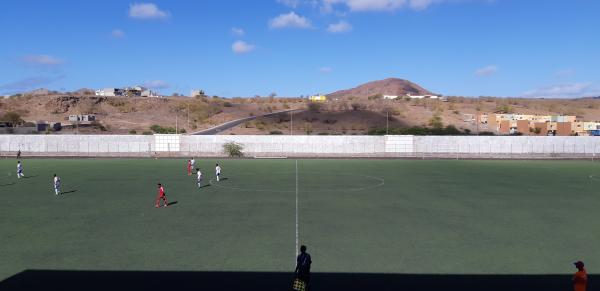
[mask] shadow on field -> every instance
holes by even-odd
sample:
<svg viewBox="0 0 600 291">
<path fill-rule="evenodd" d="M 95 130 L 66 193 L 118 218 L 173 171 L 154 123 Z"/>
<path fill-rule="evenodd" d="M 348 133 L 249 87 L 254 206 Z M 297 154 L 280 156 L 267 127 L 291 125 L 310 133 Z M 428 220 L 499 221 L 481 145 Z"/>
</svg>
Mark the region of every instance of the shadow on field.
<svg viewBox="0 0 600 291">
<path fill-rule="evenodd" d="M 168 202 L 167 206 L 171 206 L 176 204 L 179 202 L 177 201 L 173 201 L 169 203 Z"/>
<path fill-rule="evenodd" d="M 9 186 L 16 184 L 15 182 L 11 182 L 13 183 L 1 184 L 0 183 L 0 187 L 4 187 Z"/>
<path fill-rule="evenodd" d="M 206 184 L 200 187 L 199 188 L 211 187 L 210 186 L 212 185 L 208 184 Z"/>
<path fill-rule="evenodd" d="M 62 194 L 68 194 L 77 192 L 79 190 L 74 189 L 76 190 L 71 190 L 63 192 L 60 193 Z"/>
<path fill-rule="evenodd" d="M 150 271 L 68 271 L 26 270 L 0 282 L 0 290 L 102 290 L 234 290 L 290 290 L 293 277 L 292 273 L 260 272 L 200 272 L 184 271 L 180 272 Z M 311 281 L 311 290 L 412 290 L 425 291 L 429 290 L 442 291 L 448 290 L 477 291 L 485 290 L 496 291 L 541 290 L 548 291 L 559 290 L 563 291 L 572 290 L 571 275 L 437 275 L 387 274 L 318 273 L 313 273 Z M 588 286 L 588 291 L 599 290 L 594 286 Z"/>
<path fill-rule="evenodd" d="M 29 176 L 24 176 L 21 178 L 28 179 L 37 177 L 40 175 L 33 175 Z"/>
</svg>

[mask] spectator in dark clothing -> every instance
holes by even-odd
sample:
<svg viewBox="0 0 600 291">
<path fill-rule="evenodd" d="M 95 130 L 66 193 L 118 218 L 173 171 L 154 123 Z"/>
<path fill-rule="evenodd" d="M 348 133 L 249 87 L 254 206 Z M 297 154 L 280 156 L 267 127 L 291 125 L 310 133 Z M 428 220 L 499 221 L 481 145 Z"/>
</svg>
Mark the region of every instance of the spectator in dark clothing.
<svg viewBox="0 0 600 291">
<path fill-rule="evenodd" d="M 310 267 L 312 262 L 311 257 L 306 251 L 306 246 L 302 245 L 300 249 L 300 253 L 297 257 L 297 264 L 295 270 L 296 275 L 298 279 L 303 280 L 306 286 L 306 290 L 309 290 L 310 282 Z"/>
</svg>

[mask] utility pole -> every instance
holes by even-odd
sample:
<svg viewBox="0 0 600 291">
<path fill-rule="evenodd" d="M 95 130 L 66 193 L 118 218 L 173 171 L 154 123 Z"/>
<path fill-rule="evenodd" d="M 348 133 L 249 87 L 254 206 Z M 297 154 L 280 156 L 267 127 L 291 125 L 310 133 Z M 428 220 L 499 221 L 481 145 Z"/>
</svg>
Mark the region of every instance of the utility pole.
<svg viewBox="0 0 600 291">
<path fill-rule="evenodd" d="M 190 128 L 189 117 L 189 102 L 187 105 L 187 125 L 188 129 Z"/>
<path fill-rule="evenodd" d="M 293 109 L 290 113 L 291 114 L 290 127 L 290 135 L 293 135 L 293 111 L 294 113 Z"/>
<path fill-rule="evenodd" d="M 176 111 L 176 124 L 175 128 L 176 130 L 176 134 L 178 134 L 178 116 Z"/>
</svg>

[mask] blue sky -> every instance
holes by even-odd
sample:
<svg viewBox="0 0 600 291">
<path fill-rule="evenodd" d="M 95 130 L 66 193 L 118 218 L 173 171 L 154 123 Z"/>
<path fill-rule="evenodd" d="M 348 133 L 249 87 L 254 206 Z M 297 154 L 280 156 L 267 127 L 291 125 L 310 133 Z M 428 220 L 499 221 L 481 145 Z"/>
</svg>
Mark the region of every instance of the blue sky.
<svg viewBox="0 0 600 291">
<path fill-rule="evenodd" d="M 328 93 L 374 80 L 395 77 L 411 80 L 434 92 L 446 95 L 483 96 L 570 97 L 600 95 L 600 1 L 594 0 L 262 0 L 166 1 L 136 2 L 119 0 L 91 1 L 57 1 L 7 0 L 0 3 L 0 94 L 8 94 L 42 87 L 57 90 L 70 90 L 144 84 L 166 95 L 175 92 L 189 94 L 191 89 L 200 88 L 208 94 L 228 97 L 266 95 L 275 92 L 280 96 L 295 96 L 318 93 Z"/>
</svg>

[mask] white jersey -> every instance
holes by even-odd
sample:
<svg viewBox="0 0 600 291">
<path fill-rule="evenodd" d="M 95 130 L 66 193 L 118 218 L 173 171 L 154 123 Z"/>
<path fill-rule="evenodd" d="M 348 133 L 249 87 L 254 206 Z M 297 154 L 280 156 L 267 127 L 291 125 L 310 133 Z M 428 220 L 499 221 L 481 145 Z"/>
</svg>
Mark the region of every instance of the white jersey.
<svg viewBox="0 0 600 291">
<path fill-rule="evenodd" d="M 19 163 L 17 165 L 17 171 L 20 172 L 22 171 L 22 165 L 23 164 Z"/>
<path fill-rule="evenodd" d="M 195 164 L 195 160 L 193 159 L 192 158 L 190 162 L 192 167 L 193 168 Z"/>
<path fill-rule="evenodd" d="M 215 170 L 216 174 L 220 174 L 221 172 L 221 167 L 220 166 L 216 166 Z"/>
<path fill-rule="evenodd" d="M 55 178 L 54 176 L 54 185 L 55 187 L 59 187 L 60 185 L 60 179 L 57 175 Z"/>
<path fill-rule="evenodd" d="M 198 170 L 197 173 L 197 180 L 201 180 L 202 178 L 202 174 L 200 170 Z"/>
</svg>

